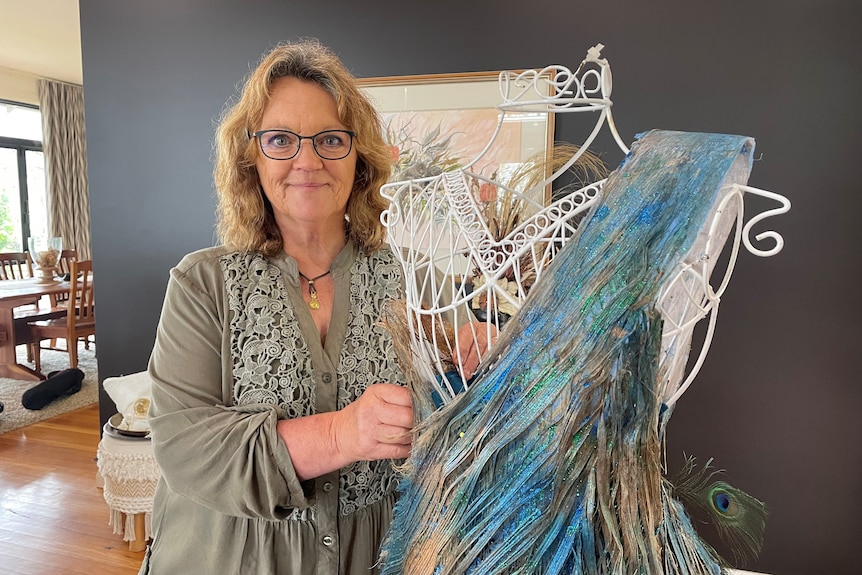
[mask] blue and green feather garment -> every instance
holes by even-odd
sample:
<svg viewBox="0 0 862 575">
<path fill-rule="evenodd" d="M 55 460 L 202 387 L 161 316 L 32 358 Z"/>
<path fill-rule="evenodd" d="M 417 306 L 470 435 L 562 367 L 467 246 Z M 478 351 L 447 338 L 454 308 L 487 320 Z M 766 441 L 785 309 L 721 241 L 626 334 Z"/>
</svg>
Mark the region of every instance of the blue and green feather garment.
<svg viewBox="0 0 862 575">
<path fill-rule="evenodd" d="M 605 574 L 719 573 L 722 568 L 712 548 L 700 540 L 663 474 L 660 455 L 665 415 L 661 413 L 659 359 L 663 321 L 656 308 L 658 295 L 707 222 L 731 167 L 742 161 L 747 179 L 753 148 L 751 138 L 731 135 L 654 131 L 641 135 L 620 167 L 607 178 L 601 198 L 579 230 L 536 283 L 519 313 L 509 322 L 468 390 L 437 411 L 430 407 L 431 386 L 427 382 L 411 381 L 419 426 L 382 556 L 382 575 Z"/>
</svg>

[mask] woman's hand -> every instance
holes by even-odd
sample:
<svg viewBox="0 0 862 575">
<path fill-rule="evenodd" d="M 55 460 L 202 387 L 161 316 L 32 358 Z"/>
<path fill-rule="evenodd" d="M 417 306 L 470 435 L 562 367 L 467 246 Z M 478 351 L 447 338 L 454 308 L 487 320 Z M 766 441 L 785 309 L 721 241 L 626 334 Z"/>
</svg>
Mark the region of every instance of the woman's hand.
<svg viewBox="0 0 862 575">
<path fill-rule="evenodd" d="M 459 329 L 456 337 L 458 344 L 457 359 L 461 368 L 461 376 L 468 381 L 476 371 L 481 359 L 494 344 L 498 335 L 498 330 L 494 324 L 477 322 L 462 325 Z"/>
<path fill-rule="evenodd" d="M 367 460 L 406 458 L 409 454 L 412 440 L 413 415 L 411 395 L 408 389 L 398 385 L 381 383 L 369 386 L 358 399 L 337 413 L 333 426 L 333 434 L 336 450 L 354 461 Z"/>
<path fill-rule="evenodd" d="M 310 479 L 344 467 L 356 461 L 405 458 L 409 455 L 412 438 L 413 417 L 412 400 L 408 389 L 399 385 L 382 383 L 369 386 L 361 396 L 342 410 L 277 421 L 277 430 L 287 446 L 295 472 L 300 480 Z"/>
</svg>

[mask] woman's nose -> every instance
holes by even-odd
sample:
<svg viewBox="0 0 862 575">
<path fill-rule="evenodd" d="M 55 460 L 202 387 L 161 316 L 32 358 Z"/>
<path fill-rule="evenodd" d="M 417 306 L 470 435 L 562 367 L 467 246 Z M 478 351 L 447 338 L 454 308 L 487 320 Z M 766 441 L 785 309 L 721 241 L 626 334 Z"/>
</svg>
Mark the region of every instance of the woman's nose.
<svg viewBox="0 0 862 575">
<path fill-rule="evenodd" d="M 294 166 L 309 169 L 319 169 L 322 165 L 322 161 L 314 149 L 312 142 L 308 140 L 303 140 L 297 154 L 294 158 Z"/>
</svg>

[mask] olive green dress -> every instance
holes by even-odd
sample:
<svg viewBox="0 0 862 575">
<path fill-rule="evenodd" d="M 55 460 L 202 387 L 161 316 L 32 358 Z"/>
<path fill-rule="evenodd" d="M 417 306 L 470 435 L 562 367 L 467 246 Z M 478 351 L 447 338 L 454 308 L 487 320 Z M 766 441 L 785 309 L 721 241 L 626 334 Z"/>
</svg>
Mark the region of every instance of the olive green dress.
<svg viewBox="0 0 862 575">
<path fill-rule="evenodd" d="M 276 420 L 341 409 L 361 395 L 368 385 L 381 382 L 405 384 L 388 333 L 377 324 L 385 301 L 404 297 L 401 266 L 386 247 L 368 255 L 350 241 L 331 267 L 336 293 L 327 342 L 323 345 L 300 291 L 296 262 L 285 254 L 272 258 L 211 248 L 187 255 L 171 273 L 149 371 L 154 383 L 150 416 L 155 456 L 164 474 L 156 490 L 153 518 L 154 537 L 139 574 L 162 575 L 201 574 L 331 575 L 375 573 L 378 550 L 389 526 L 398 478 L 391 460 L 358 463 L 303 483 L 297 479 L 288 451 L 276 431 Z"/>
</svg>

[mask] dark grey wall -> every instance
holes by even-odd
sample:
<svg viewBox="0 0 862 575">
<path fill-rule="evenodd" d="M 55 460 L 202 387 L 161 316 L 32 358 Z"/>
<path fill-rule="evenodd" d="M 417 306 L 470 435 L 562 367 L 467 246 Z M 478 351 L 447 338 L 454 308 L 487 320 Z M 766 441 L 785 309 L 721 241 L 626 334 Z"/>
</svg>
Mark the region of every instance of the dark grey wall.
<svg viewBox="0 0 862 575">
<path fill-rule="evenodd" d="M 170 268 L 184 253 L 214 243 L 210 152 L 215 118 L 260 54 L 278 41 L 314 35 L 336 50 L 358 77 L 528 68 L 557 63 L 575 67 L 591 45 L 601 42 L 613 69 L 616 120 L 625 140 L 650 128 L 746 134 L 758 140 L 751 185 L 786 195 L 794 203 L 791 212 L 768 223 L 785 235 L 786 248 L 779 256 L 765 260 L 743 252 L 721 309 L 715 341 L 700 377 L 678 405 L 669 429 L 668 453 L 672 464 L 685 452 L 727 469 L 732 481 L 767 502 L 771 511 L 764 552 L 752 569 L 785 575 L 857 573 L 862 510 L 862 388 L 859 384 L 860 312 L 856 297 L 862 274 L 858 252 L 862 237 L 858 176 L 862 70 L 855 0 L 688 1 L 563 3 L 551 0 L 466 2 L 342 1 L 313 2 L 197 0 L 81 0 L 81 13 L 94 258 L 99 277 L 99 361 L 101 378 L 145 369 Z M 103 419 L 114 411 L 108 399 L 103 404 Z"/>
</svg>

